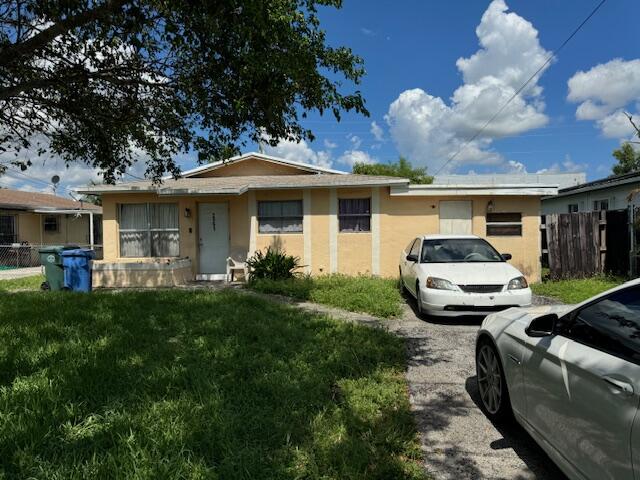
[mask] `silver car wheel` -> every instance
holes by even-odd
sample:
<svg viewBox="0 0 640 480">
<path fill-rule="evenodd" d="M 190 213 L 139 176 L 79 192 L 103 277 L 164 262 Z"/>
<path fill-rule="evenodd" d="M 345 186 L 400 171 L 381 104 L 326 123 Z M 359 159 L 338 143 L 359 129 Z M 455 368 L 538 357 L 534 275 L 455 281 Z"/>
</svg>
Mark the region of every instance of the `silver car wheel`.
<svg viewBox="0 0 640 480">
<path fill-rule="evenodd" d="M 486 410 L 492 415 L 497 413 L 500 409 L 503 395 L 503 391 L 502 378 L 498 359 L 492 346 L 486 344 L 481 347 L 479 352 L 477 361 L 478 367 L 478 383 L 481 399 Z"/>
</svg>

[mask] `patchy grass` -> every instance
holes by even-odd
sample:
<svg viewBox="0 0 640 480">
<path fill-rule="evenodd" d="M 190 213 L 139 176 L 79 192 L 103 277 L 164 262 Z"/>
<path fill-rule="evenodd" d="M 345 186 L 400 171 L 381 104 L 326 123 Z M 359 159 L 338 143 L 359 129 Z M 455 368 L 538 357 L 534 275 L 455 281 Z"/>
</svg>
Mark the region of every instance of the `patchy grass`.
<svg viewBox="0 0 640 480">
<path fill-rule="evenodd" d="M 397 280 L 368 276 L 360 276 L 330 275 L 317 277 L 302 277 L 285 280 L 257 280 L 250 283 L 250 288 L 263 293 L 278 294 L 292 297 L 299 300 L 310 301 L 335 307 L 355 312 L 364 312 L 378 317 L 389 318 L 401 314 L 402 299 L 398 286 Z"/>
<path fill-rule="evenodd" d="M 160 291 L 80 294 L 67 292 L 0 293 L 0 478 L 232 479 L 424 479 L 404 375 L 404 358 L 402 341 L 385 332 L 345 323 L 232 291 L 217 292 L 164 290 Z"/>
<path fill-rule="evenodd" d="M 586 279 L 549 280 L 539 283 L 531 285 L 531 289 L 535 294 L 557 298 L 563 302 L 572 304 L 581 302 L 593 296 L 615 287 L 626 281 L 624 279 L 615 277 L 599 276 Z"/>
<path fill-rule="evenodd" d="M 45 277 L 42 275 L 36 275 L 32 276 L 15 279 L 7 280 L 0 280 L 0 291 L 6 291 L 8 292 L 26 290 L 39 290 L 41 285 L 45 281 Z"/>
</svg>

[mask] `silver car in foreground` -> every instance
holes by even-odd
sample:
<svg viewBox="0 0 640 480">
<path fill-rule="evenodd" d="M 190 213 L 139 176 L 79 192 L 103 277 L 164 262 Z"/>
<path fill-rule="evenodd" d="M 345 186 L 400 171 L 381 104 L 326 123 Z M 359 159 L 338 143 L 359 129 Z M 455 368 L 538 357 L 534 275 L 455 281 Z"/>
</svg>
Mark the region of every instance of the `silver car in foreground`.
<svg viewBox="0 0 640 480">
<path fill-rule="evenodd" d="M 512 414 L 566 474 L 570 479 L 608 480 L 631 480 L 640 478 L 640 416 L 638 411 L 640 400 L 640 280 L 634 280 L 576 306 L 548 306 L 511 309 L 490 315 L 484 320 L 478 334 L 476 346 L 476 364 L 478 385 L 483 409 L 490 419 L 499 422 Z"/>
</svg>

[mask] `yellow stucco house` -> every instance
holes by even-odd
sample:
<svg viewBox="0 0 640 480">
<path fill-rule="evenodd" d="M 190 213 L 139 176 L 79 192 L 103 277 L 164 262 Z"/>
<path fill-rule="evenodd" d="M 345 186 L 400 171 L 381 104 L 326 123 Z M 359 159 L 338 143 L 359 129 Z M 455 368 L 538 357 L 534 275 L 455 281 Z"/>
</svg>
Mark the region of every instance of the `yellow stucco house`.
<svg viewBox="0 0 640 480">
<path fill-rule="evenodd" d="M 159 185 L 146 181 L 87 187 L 79 193 L 102 195 L 104 259 L 94 264 L 94 285 L 108 287 L 137 286 L 168 286 L 194 279 L 224 279 L 228 257 L 243 260 L 255 251 L 274 246 L 300 258 L 306 272 L 313 275 L 340 273 L 352 275 L 361 273 L 392 277 L 397 275 L 399 254 L 416 235 L 432 233 L 471 233 L 486 238 L 501 252 L 513 254 L 512 263 L 532 281 L 540 279 L 540 200 L 542 196 L 555 194 L 558 187 L 541 185 L 411 185 L 403 178 L 356 175 L 256 153 L 250 153 L 222 162 L 209 164 L 186 172 L 178 179 L 167 179 Z"/>
</svg>

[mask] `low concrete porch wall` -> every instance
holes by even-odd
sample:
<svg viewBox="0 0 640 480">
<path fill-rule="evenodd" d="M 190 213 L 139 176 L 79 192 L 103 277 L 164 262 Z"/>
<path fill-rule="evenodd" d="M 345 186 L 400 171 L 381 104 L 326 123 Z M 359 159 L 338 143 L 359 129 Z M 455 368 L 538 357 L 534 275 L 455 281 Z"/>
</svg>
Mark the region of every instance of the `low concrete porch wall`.
<svg viewBox="0 0 640 480">
<path fill-rule="evenodd" d="M 168 259 L 158 258 L 133 261 L 97 261 L 93 262 L 92 280 L 94 288 L 116 288 L 139 287 L 171 287 L 185 284 L 194 279 L 191 260 L 184 258 L 172 258 Z"/>
</svg>

